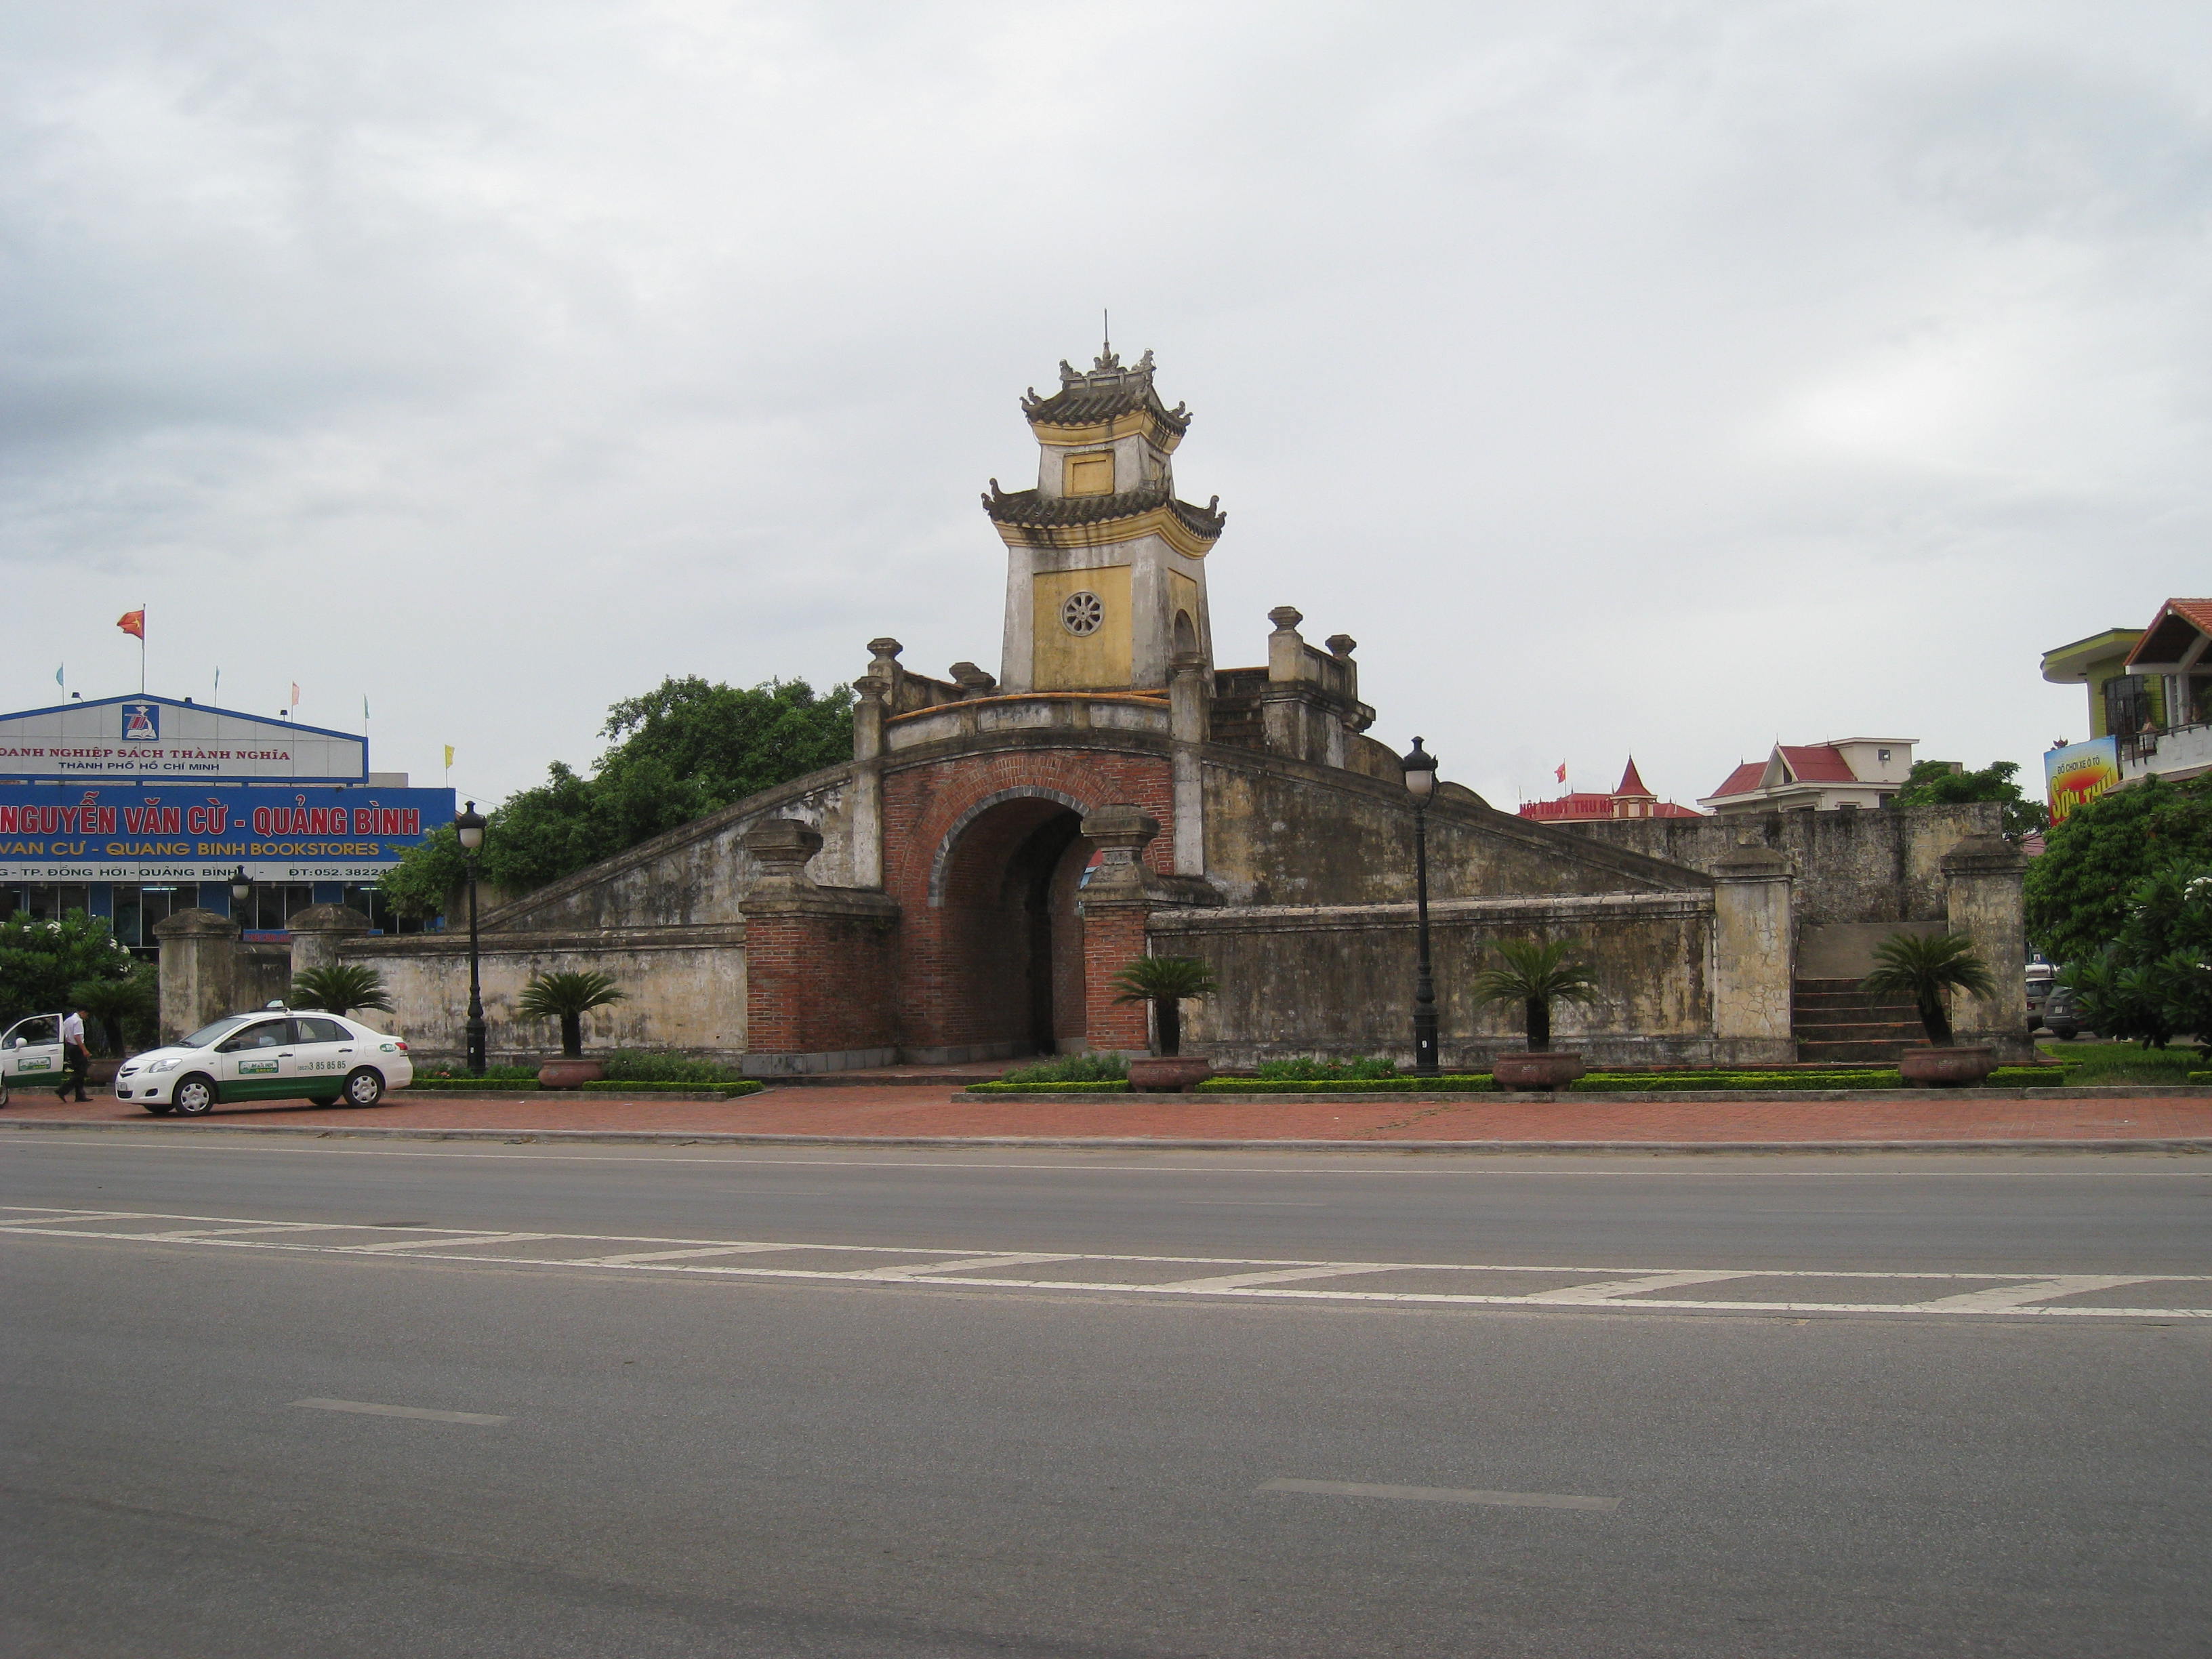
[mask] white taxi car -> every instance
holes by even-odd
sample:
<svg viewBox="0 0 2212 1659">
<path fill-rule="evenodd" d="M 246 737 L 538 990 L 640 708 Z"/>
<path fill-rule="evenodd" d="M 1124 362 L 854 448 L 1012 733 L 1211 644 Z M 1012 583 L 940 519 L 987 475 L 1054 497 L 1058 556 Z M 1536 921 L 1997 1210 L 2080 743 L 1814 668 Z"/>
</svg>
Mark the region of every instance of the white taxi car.
<svg viewBox="0 0 2212 1659">
<path fill-rule="evenodd" d="M 0 1107 L 7 1104 L 11 1086 L 56 1085 L 64 1073 L 64 1049 L 60 1032 L 64 1016 L 58 1012 L 29 1016 L 16 1022 L 0 1035 Z"/>
<path fill-rule="evenodd" d="M 318 1104 L 376 1105 L 389 1089 L 404 1088 L 412 1082 L 412 1064 L 404 1041 L 347 1018 L 274 1006 L 253 1012 L 225 1017 L 185 1036 L 178 1044 L 135 1055 L 118 1068 L 114 1086 L 116 1099 L 131 1101 L 157 1115 L 204 1115 L 220 1102 L 303 1098 Z"/>
</svg>

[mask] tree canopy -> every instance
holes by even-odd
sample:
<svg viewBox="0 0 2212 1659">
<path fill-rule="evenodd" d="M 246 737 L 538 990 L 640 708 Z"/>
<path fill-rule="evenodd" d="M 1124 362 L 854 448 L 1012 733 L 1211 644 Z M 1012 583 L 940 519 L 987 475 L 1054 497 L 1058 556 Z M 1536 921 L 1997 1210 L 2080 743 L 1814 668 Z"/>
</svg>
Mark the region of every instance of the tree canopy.
<svg viewBox="0 0 2212 1659">
<path fill-rule="evenodd" d="M 671 678 L 650 692 L 612 704 L 599 736 L 612 740 L 588 777 L 555 760 L 545 782 L 518 792 L 489 812 L 479 872 L 483 880 L 514 894 L 530 890 L 754 793 L 850 757 L 852 693 L 842 686 L 819 696 L 804 680 L 768 683 L 745 690 L 695 677 Z M 457 835 L 447 824 L 411 851 L 379 882 L 386 899 L 404 915 L 438 915 L 465 873 Z"/>
<path fill-rule="evenodd" d="M 1953 763 L 1937 760 L 1917 761 L 1893 802 L 1897 807 L 1991 801 L 2002 804 L 2003 832 L 2015 836 L 2045 828 L 2048 816 L 2043 805 L 2026 798 L 2020 786 L 2012 781 L 2019 769 L 2016 763 L 1999 761 L 1978 770 L 1964 770 Z"/>
<path fill-rule="evenodd" d="M 0 923 L 0 1024 L 32 1014 L 66 1012 L 73 988 L 89 981 L 131 979 L 135 963 L 128 951 L 114 939 L 108 921 L 79 910 L 53 921 L 18 914 Z"/>
<path fill-rule="evenodd" d="M 2026 920 L 2030 942 L 2056 962 L 2071 963 L 2095 957 L 2119 938 L 2129 919 L 2129 896 L 2146 878 L 2177 860 L 2212 864 L 2212 775 L 2171 784 L 2154 776 L 2109 793 L 2076 810 L 2048 832 L 2046 852 L 2029 862 L 2025 881 Z"/>
</svg>

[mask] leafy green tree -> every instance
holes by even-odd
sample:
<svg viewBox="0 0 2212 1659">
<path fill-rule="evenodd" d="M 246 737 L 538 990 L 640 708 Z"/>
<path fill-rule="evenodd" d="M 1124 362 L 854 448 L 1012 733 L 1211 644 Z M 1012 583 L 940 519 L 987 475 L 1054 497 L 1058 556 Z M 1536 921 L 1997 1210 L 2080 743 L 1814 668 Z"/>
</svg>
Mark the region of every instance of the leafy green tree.
<svg viewBox="0 0 2212 1659">
<path fill-rule="evenodd" d="M 1891 935 L 1875 947 L 1875 969 L 1861 981 L 1860 989 L 1869 996 L 1912 1000 L 1931 1047 L 1950 1048 L 1954 1036 L 1945 999 L 1947 992 L 1957 990 L 1981 996 L 1996 995 L 1998 985 L 1968 937 L 1961 934 L 1923 934 L 1902 932 Z"/>
<path fill-rule="evenodd" d="M 2057 963 L 2086 963 L 2118 940 L 2129 918 L 2128 894 L 2146 878 L 2175 860 L 2212 864 L 2212 775 L 2176 784 L 2152 777 L 2109 793 L 2075 811 L 2048 832 L 2046 852 L 2028 862 L 2024 890 L 2027 933 L 2033 944 Z"/>
<path fill-rule="evenodd" d="M 393 1004 L 379 971 L 365 963 L 338 963 L 306 969 L 294 979 L 289 1000 L 295 1008 L 319 1010 L 340 1016 L 360 1011 L 392 1012 Z"/>
<path fill-rule="evenodd" d="M 2194 1036 L 2202 1045 L 2212 1038 L 2212 863 L 2177 858 L 2137 880 L 2125 894 L 2124 922 L 2118 936 L 2100 954 L 2071 964 L 2062 977 L 2081 997 L 2084 1017 L 2107 1038 L 2134 1041 L 2148 1048 L 2165 1048 L 2177 1035 Z"/>
<path fill-rule="evenodd" d="M 18 915 L 0 922 L 0 1025 L 29 1014 L 63 1012 L 74 988 L 94 981 L 128 979 L 135 965 L 127 950 L 113 938 L 108 921 L 74 910 L 59 920 L 42 920 Z"/>
<path fill-rule="evenodd" d="M 2000 761 L 1978 771 L 1958 769 L 1953 763 L 1934 760 L 1917 761 L 1893 803 L 1899 806 L 1942 805 L 1992 801 L 2002 806 L 2002 827 L 2007 835 L 2020 836 L 2045 828 L 2048 813 L 2042 804 L 2027 799 L 2014 779 L 2020 768 L 2016 763 Z"/>
<path fill-rule="evenodd" d="M 769 787 L 850 758 L 852 693 L 842 686 L 819 696 L 805 681 L 772 682 L 744 690 L 689 676 L 666 679 L 653 691 L 612 704 L 600 735 L 612 741 L 588 777 L 556 760 L 545 782 L 518 792 L 489 812 L 479 870 L 481 880 L 510 893 L 525 893 Z M 452 826 L 443 826 L 383 877 L 380 890 L 402 915 L 439 915 L 466 875 L 464 857 Z"/>
<path fill-rule="evenodd" d="M 1552 1005 L 1559 1002 L 1594 1003 L 1601 995 L 1594 969 L 1586 963 L 1568 960 L 1576 945 L 1568 941 L 1540 942 L 1504 940 L 1495 945 L 1500 962 L 1480 971 L 1472 988 L 1477 1004 L 1517 1001 L 1522 1004 L 1527 1048 L 1532 1052 L 1546 1052 L 1550 1048 Z"/>
<path fill-rule="evenodd" d="M 1213 975 L 1203 962 L 1194 957 L 1149 956 L 1132 959 L 1113 978 L 1116 1003 L 1149 1002 L 1152 1006 L 1158 1051 L 1162 1057 L 1174 1057 L 1180 1053 L 1180 1002 L 1210 995 L 1220 988 Z"/>
<path fill-rule="evenodd" d="M 134 963 L 125 977 L 94 976 L 71 986 L 66 1001 L 91 1018 L 101 1039 L 100 1053 L 106 1054 L 125 1054 L 135 1036 L 142 1040 L 149 1036 L 157 1017 L 159 999 L 157 971 L 150 963 Z"/>
<path fill-rule="evenodd" d="M 560 1024 L 563 1057 L 580 1058 L 582 1054 L 580 1018 L 584 1013 L 627 999 L 627 993 L 616 987 L 607 976 L 594 970 L 572 970 L 533 975 L 516 1003 L 517 1012 L 524 1018 L 557 1019 Z"/>
</svg>

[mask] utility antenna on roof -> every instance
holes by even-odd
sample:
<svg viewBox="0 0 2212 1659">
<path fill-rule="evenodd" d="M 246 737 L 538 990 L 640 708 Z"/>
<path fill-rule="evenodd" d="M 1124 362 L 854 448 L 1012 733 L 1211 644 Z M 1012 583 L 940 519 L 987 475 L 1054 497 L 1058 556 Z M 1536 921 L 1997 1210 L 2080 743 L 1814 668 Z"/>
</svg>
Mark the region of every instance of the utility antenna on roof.
<svg viewBox="0 0 2212 1659">
<path fill-rule="evenodd" d="M 1102 326 L 1103 356 L 1110 359 L 1111 355 L 1110 331 L 1110 311 L 1102 307 Z"/>
</svg>

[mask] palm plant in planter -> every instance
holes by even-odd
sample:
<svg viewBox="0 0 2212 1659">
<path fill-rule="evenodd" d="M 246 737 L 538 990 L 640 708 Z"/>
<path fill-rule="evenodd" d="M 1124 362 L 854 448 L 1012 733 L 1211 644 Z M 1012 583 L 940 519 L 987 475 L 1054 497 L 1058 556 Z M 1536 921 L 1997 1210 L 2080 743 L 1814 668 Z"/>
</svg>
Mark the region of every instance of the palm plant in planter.
<svg viewBox="0 0 2212 1659">
<path fill-rule="evenodd" d="M 1133 1061 L 1129 1073 L 1132 1090 L 1183 1090 L 1211 1073 L 1210 1065 L 1202 1059 L 1180 1059 L 1180 1003 L 1213 994 L 1220 988 L 1211 970 L 1198 958 L 1174 957 L 1141 957 L 1130 961 L 1113 979 L 1118 1003 L 1150 1003 L 1158 1058 Z"/>
<path fill-rule="evenodd" d="M 516 1003 L 517 1012 L 524 1018 L 559 1020 L 562 1035 L 562 1060 L 541 1068 L 538 1080 L 545 1087 L 571 1087 L 604 1074 L 604 1067 L 598 1062 L 583 1062 L 580 1021 L 586 1012 L 626 1000 L 627 994 L 604 975 L 593 970 L 569 970 L 534 975 Z"/>
<path fill-rule="evenodd" d="M 289 1000 L 295 1008 L 321 1010 L 341 1017 L 359 1011 L 393 1012 L 393 1005 L 378 970 L 365 964 L 340 963 L 305 969 L 293 980 Z"/>
<path fill-rule="evenodd" d="M 1930 1046 L 1926 1049 L 1906 1049 L 1899 1057 L 1899 1069 L 1906 1081 L 1954 1086 L 1978 1082 L 1996 1066 L 1994 1051 L 1987 1046 L 1956 1047 L 1945 995 L 1953 990 L 1986 998 L 1998 994 L 1998 985 L 1969 938 L 1960 934 L 1923 934 L 1899 932 L 1882 941 L 1874 951 L 1877 967 L 1862 980 L 1859 989 L 1866 995 L 1912 1001 Z"/>
<path fill-rule="evenodd" d="M 1477 1003 L 1518 1002 L 1522 1006 L 1526 1048 L 1522 1054 L 1505 1053 L 1493 1057 L 1493 1076 L 1499 1088 L 1555 1088 L 1582 1075 L 1584 1068 L 1580 1054 L 1555 1052 L 1550 1048 L 1553 1005 L 1565 1002 L 1590 1003 L 1600 998 L 1595 969 L 1586 963 L 1570 959 L 1576 945 L 1565 939 L 1548 942 L 1503 940 L 1495 945 L 1499 960 L 1479 972 L 1472 987 Z"/>
</svg>

